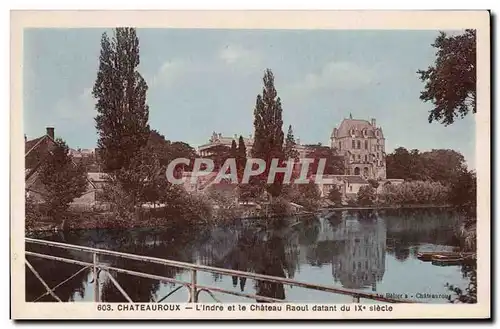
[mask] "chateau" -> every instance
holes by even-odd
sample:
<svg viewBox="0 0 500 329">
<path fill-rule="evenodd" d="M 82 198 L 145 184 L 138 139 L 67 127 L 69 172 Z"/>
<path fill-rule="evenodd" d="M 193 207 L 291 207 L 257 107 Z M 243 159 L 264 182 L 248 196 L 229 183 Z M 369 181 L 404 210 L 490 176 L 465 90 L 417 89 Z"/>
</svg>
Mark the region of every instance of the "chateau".
<svg viewBox="0 0 500 329">
<path fill-rule="evenodd" d="M 198 153 L 202 156 L 208 156 L 211 152 L 211 148 L 218 145 L 222 145 L 227 147 L 231 147 L 232 141 L 234 140 L 238 146 L 239 139 L 239 135 L 235 135 L 232 137 L 227 136 L 223 136 L 221 133 L 213 132 L 212 135 L 208 141 L 209 142 L 198 147 Z M 296 139 L 295 149 L 298 153 L 302 158 L 307 156 L 307 150 L 305 146 L 300 144 L 300 140 Z M 244 137 L 243 138 L 247 152 L 247 156 L 250 156 L 254 141 L 251 134 L 248 138 Z"/>
<path fill-rule="evenodd" d="M 344 119 L 338 128 L 334 128 L 331 137 L 331 148 L 337 149 L 340 154 L 344 155 L 345 159 L 346 175 L 360 175 L 367 179 L 377 179 L 386 180 L 385 144 L 385 140 L 381 126 L 377 128 L 375 119 L 371 119 L 371 122 L 364 120 L 353 119 L 351 115 L 349 119 Z"/>
</svg>

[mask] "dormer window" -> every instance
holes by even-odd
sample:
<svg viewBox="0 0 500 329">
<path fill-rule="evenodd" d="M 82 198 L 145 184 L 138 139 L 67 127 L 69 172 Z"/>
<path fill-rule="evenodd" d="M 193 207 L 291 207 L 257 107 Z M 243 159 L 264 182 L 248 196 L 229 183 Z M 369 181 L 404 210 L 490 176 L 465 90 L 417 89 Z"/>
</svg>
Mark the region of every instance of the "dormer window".
<svg viewBox="0 0 500 329">
<path fill-rule="evenodd" d="M 363 137 L 365 137 L 366 138 L 368 134 L 366 129 L 363 129 L 363 133 L 362 131 L 363 135 Z"/>
</svg>

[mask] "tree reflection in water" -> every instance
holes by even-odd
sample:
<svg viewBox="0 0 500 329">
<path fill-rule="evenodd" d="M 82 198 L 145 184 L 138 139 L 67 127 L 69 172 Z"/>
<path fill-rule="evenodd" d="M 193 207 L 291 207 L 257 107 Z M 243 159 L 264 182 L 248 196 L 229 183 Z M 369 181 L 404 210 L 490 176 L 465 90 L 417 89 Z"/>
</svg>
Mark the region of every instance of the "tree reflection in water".
<svg viewBox="0 0 500 329">
<path fill-rule="evenodd" d="M 422 243 L 449 245 L 454 214 L 446 211 L 405 210 L 378 210 L 377 212 L 333 211 L 326 218 L 310 217 L 301 219 L 298 225 L 295 220 L 283 219 L 275 223 L 264 223 L 236 221 L 230 224 L 206 226 L 134 230 L 94 230 L 74 232 L 66 232 L 63 236 L 53 235 L 38 237 L 68 243 L 180 261 L 287 278 L 295 278 L 303 266 L 324 267 L 331 266 L 332 281 L 346 288 L 376 290 L 385 273 L 386 251 L 402 262 L 416 255 Z M 148 302 L 163 296 L 157 296 L 161 285 L 158 281 L 117 273 L 112 273 L 118 282 L 135 302 Z M 79 270 L 79 266 L 31 258 L 32 264 L 52 288 Z M 183 270 L 161 265 L 118 258 L 102 257 L 100 261 L 117 267 L 169 277 L 175 277 L 182 274 Z M 243 293 L 251 287 L 257 295 L 286 300 L 286 292 L 283 284 L 253 280 L 231 276 L 232 286 Z M 56 293 L 65 301 L 84 297 L 86 289 L 92 289 L 92 285 L 86 282 L 90 279 L 88 270 L 57 289 Z M 26 290 L 26 300 L 30 301 L 45 293 L 45 289 L 27 269 Z M 44 252 L 50 249 L 50 253 L 61 257 L 82 259 L 91 263 L 91 255 L 40 246 L 29 246 L 34 251 Z M 101 292 L 103 301 L 122 302 L 126 300 L 110 280 L 104 280 Z M 221 285 L 222 275 L 212 275 L 213 286 Z M 53 301 L 52 297 L 45 296 L 42 301 Z M 317 283 L 313 277 L 305 279 L 312 283 Z"/>
</svg>

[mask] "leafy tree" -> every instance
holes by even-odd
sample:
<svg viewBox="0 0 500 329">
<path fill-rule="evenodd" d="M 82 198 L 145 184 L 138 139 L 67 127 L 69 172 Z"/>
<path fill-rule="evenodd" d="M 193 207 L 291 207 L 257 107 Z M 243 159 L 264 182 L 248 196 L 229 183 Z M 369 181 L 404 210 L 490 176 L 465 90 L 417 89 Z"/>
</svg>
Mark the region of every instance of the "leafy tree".
<svg viewBox="0 0 500 329">
<path fill-rule="evenodd" d="M 207 150 L 210 154 L 208 157 L 214 161 L 214 166 L 215 170 L 220 169 L 226 160 L 234 155 L 236 151 L 236 144 L 234 140 L 233 139 L 233 144 L 231 148 L 221 144 L 215 145 L 211 147 Z"/>
<path fill-rule="evenodd" d="M 435 149 L 431 151 L 421 153 L 417 150 L 413 150 L 409 151 L 402 147 L 399 147 L 392 153 L 388 155 L 386 159 L 387 173 L 388 178 L 401 178 L 407 180 L 427 180 L 441 182 L 447 185 L 456 175 L 460 174 L 465 166 L 465 160 L 462 154 L 453 150 L 441 149 Z"/>
<path fill-rule="evenodd" d="M 321 196 L 320 190 L 316 184 L 311 180 L 308 184 L 290 184 L 284 185 L 283 195 L 286 199 L 290 201 L 298 204 L 305 207 L 307 210 L 314 211 L 319 207 L 319 203 Z"/>
<path fill-rule="evenodd" d="M 378 183 L 380 182 L 374 179 L 369 179 L 368 181 L 371 186 L 375 189 L 377 189 L 378 188 L 380 183 Z"/>
<path fill-rule="evenodd" d="M 434 107 L 430 112 L 428 119 L 430 124 L 434 121 L 439 121 L 445 125 L 453 124 L 457 117 L 463 118 L 471 111 L 476 114 L 476 30 L 466 29 L 464 34 L 456 35 L 451 35 L 441 32 L 432 45 L 437 50 L 435 63 L 426 70 L 421 70 L 417 71 L 421 81 L 425 83 L 425 87 L 420 95 L 420 99 L 425 102 L 432 102 Z"/>
<path fill-rule="evenodd" d="M 263 183 L 262 185 L 261 180 L 254 176 L 251 176 L 248 184 L 240 184 L 238 189 L 239 197 L 240 201 L 246 202 L 260 198 L 262 195 L 264 188 Z"/>
<path fill-rule="evenodd" d="M 285 142 L 284 153 L 285 159 L 293 159 L 297 160 L 299 158 L 299 154 L 295 148 L 296 144 L 295 139 L 293 132 L 292 126 L 290 125 L 289 125 L 287 134 Z"/>
<path fill-rule="evenodd" d="M 476 190 L 477 182 L 476 173 L 472 171 L 464 170 L 459 174 L 455 177 L 451 182 L 449 198 L 450 203 L 466 213 L 465 214 L 469 216 L 467 217 L 476 218 L 477 194 Z"/>
<path fill-rule="evenodd" d="M 373 187 L 369 185 L 365 186 L 362 186 L 359 190 L 357 196 L 357 200 L 359 205 L 366 206 L 373 205 L 373 204 L 375 200 L 375 192 Z"/>
<path fill-rule="evenodd" d="M 460 175 L 466 166 L 464 155 L 456 151 L 447 149 L 433 149 L 435 150 L 421 153 L 421 157 L 423 165 L 421 169 L 428 173 L 428 178 L 434 181 L 438 181 L 446 184 L 453 180 L 458 175 Z"/>
<path fill-rule="evenodd" d="M 308 149 L 308 157 L 314 159 L 314 162 L 309 165 L 309 174 L 317 174 L 318 170 L 319 164 L 320 159 L 326 159 L 325 166 L 323 174 L 339 175 L 343 175 L 345 172 L 345 165 L 344 158 L 338 154 L 336 150 L 329 147 L 318 144 L 319 145 L 310 145 L 306 146 Z"/>
<path fill-rule="evenodd" d="M 337 205 L 337 204 L 341 204 L 342 200 L 342 194 L 338 188 L 336 187 L 332 187 L 334 188 L 331 188 L 328 195 L 328 199 Z"/>
<path fill-rule="evenodd" d="M 155 130 L 151 130 L 147 143 L 148 150 L 153 153 L 158 157 L 159 162 L 162 166 L 166 166 L 172 159 L 173 155 L 170 153 L 172 153 L 170 141 L 167 141 L 164 136 L 159 133 L 159 132 Z"/>
<path fill-rule="evenodd" d="M 34 229 L 35 225 L 40 219 L 42 217 L 42 213 L 37 206 L 37 205 L 32 197 L 27 194 L 26 193 L 25 200 L 25 230 L 29 232 L 30 230 Z"/>
<path fill-rule="evenodd" d="M 238 175 L 239 180 L 241 180 L 243 176 L 245 167 L 246 166 L 247 152 L 243 137 L 240 135 L 239 137 L 238 144 L 236 160 Z"/>
<path fill-rule="evenodd" d="M 96 108 L 98 113 L 95 118 L 97 131 L 99 135 L 98 146 L 101 150 L 101 155 L 104 165 L 104 170 L 111 173 L 129 167 L 131 160 L 140 149 L 146 145 L 149 135 L 149 108 L 146 102 L 146 94 L 148 87 L 144 79 L 137 69 L 140 63 L 139 54 L 139 41 L 134 28 L 116 28 L 111 41 L 105 32 L 101 39 L 101 49 L 99 61 L 99 68 L 93 90 L 93 96 L 97 99 Z"/>
<path fill-rule="evenodd" d="M 60 219 L 60 217 L 68 208 L 70 203 L 76 198 L 81 197 L 86 190 L 88 182 L 85 167 L 81 164 L 74 164 L 69 153 L 69 149 L 65 142 L 61 139 L 57 139 L 55 146 L 42 165 L 40 172 L 40 180 L 46 191 L 47 195 L 48 215 L 56 219 Z"/>
<path fill-rule="evenodd" d="M 190 171 L 193 169 L 194 159 L 198 157 L 195 149 L 188 144 L 184 142 L 177 141 L 169 143 L 169 157 L 170 161 L 177 158 L 185 158 L 190 160 L 190 164 L 188 165 L 183 164 L 178 166 L 181 170 Z"/>
<path fill-rule="evenodd" d="M 233 138 L 230 151 L 230 154 L 232 158 L 236 158 L 238 152 L 237 148 L 237 144 L 235 140 Z"/>
<path fill-rule="evenodd" d="M 266 69 L 263 80 L 264 86 L 262 94 L 257 96 L 256 105 L 254 111 L 254 143 L 252 149 L 253 157 L 264 160 L 266 164 L 266 170 L 260 177 L 264 182 L 267 190 L 271 196 L 279 196 L 281 192 L 282 181 L 283 175 L 276 175 L 274 182 L 271 184 L 267 184 L 270 164 L 273 158 L 278 159 L 282 161 L 284 157 L 283 147 L 284 139 L 282 128 L 283 123 L 282 118 L 282 112 L 281 99 L 277 96 L 277 92 L 274 85 L 274 76 L 271 70 Z"/>
</svg>

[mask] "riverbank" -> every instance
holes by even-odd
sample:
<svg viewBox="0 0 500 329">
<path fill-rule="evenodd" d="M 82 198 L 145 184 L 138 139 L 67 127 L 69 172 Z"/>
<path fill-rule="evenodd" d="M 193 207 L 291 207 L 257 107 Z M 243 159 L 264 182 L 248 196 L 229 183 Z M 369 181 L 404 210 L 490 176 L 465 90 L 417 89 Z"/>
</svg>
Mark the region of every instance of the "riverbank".
<svg viewBox="0 0 500 329">
<path fill-rule="evenodd" d="M 175 220 L 150 216 L 141 216 L 142 218 L 132 221 L 119 220 L 112 212 L 73 212 L 67 214 L 66 217 L 62 222 L 56 223 L 47 219 L 35 223 L 31 229 L 27 230 L 27 234 L 36 232 L 85 230 L 96 229 L 122 229 L 159 228 L 177 225 L 187 225 L 191 226 L 211 224 L 222 224 L 225 222 L 234 222 L 234 220 L 265 222 L 273 221 L 279 218 L 283 218 L 284 215 L 271 214 L 265 215 L 256 215 L 252 214 L 235 217 L 230 217 L 220 218 L 216 220 L 198 219 L 185 220 L 187 219 Z M 285 215 L 286 218 L 297 219 L 315 216 L 316 212 L 302 211 L 296 213 Z"/>
<path fill-rule="evenodd" d="M 253 212 L 243 211 L 244 207 L 234 213 L 234 216 L 222 217 L 215 219 L 183 219 L 177 220 L 144 214 L 140 216 L 141 218 L 133 221 L 129 221 L 118 219 L 112 212 L 80 211 L 73 211 L 68 213 L 63 221 L 56 223 L 46 219 L 35 223 L 28 232 L 63 231 L 89 229 L 123 229 L 161 227 L 176 225 L 187 225 L 218 224 L 226 222 L 232 222 L 235 220 L 270 221 L 284 216 L 297 219 L 309 217 L 322 214 L 326 212 L 351 211 L 357 211 L 411 209 L 432 209 L 453 208 L 448 205 L 409 205 L 405 206 L 373 206 L 369 207 L 363 206 L 323 207 L 315 211 L 309 211 L 301 210 L 297 212 L 289 214 L 262 214 L 262 212 Z"/>
<path fill-rule="evenodd" d="M 365 206 L 356 206 L 334 207 L 326 207 L 322 209 L 331 210 L 374 210 L 397 209 L 421 209 L 426 208 L 424 209 L 433 208 L 437 209 L 444 208 L 453 208 L 453 206 L 449 205 L 434 205 L 430 204 L 432 205 L 405 205 L 383 206 L 378 206 L 376 205 L 367 207 Z"/>
</svg>

